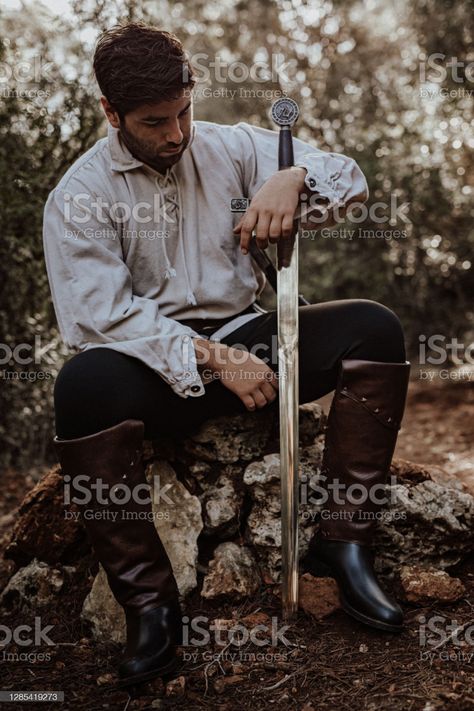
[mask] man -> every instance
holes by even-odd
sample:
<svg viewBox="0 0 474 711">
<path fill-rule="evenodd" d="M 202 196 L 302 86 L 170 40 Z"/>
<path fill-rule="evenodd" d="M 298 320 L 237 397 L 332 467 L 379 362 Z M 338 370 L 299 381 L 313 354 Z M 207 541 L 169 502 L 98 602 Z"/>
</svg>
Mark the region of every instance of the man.
<svg viewBox="0 0 474 711">
<path fill-rule="evenodd" d="M 143 437 L 188 432 L 211 416 L 277 406 L 279 369 L 271 354 L 277 331 L 276 312 L 264 312 L 256 303 L 266 280 L 247 252 L 253 230 L 261 247 L 289 236 L 300 200 L 315 197 L 314 205 L 324 205 L 329 221 L 333 209 L 367 197 L 366 181 L 354 161 L 342 155 L 325 153 L 295 139 L 295 167 L 278 172 L 278 133 L 241 123 L 230 126 L 192 120 L 193 73 L 179 41 L 173 35 L 133 22 L 102 33 L 95 50 L 94 68 L 109 126 L 108 133 L 70 168 L 46 202 L 44 226 L 44 247 L 53 300 L 61 332 L 67 344 L 80 350 L 62 368 L 55 386 L 56 445 L 63 473 L 88 481 L 94 513 L 84 521 L 97 556 L 106 571 L 112 591 L 127 615 L 127 650 L 118 673 L 126 686 L 173 670 L 181 626 L 178 592 L 169 560 L 149 516 L 150 505 L 132 495 L 126 503 L 98 500 L 96 484 L 138 486 L 145 481 L 141 455 Z M 330 493 L 339 479 L 346 488 L 355 482 L 367 492 L 386 478 L 403 412 L 409 371 L 400 321 L 391 310 L 373 301 L 356 298 L 301 307 L 299 348 L 300 402 L 308 402 L 336 389 L 329 417 L 323 468 Z M 342 587 L 344 608 L 359 620 L 386 630 L 398 630 L 403 622 L 400 607 L 379 586 L 372 567 L 370 545 L 378 502 L 357 503 L 330 494 L 306 562 L 309 569 L 325 563 Z M 250 197 L 252 205 L 241 219 L 229 211 L 231 197 Z"/>
</svg>

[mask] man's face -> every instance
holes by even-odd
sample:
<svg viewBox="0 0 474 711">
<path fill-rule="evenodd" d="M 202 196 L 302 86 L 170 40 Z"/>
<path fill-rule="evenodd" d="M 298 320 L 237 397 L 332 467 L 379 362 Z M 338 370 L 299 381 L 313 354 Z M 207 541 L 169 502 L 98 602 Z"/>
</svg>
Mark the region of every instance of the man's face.
<svg viewBox="0 0 474 711">
<path fill-rule="evenodd" d="M 121 138 L 134 157 L 144 162 L 160 172 L 165 172 L 167 168 L 178 162 L 189 142 L 191 133 L 192 121 L 192 97 L 183 91 L 183 95 L 176 99 L 155 104 L 147 104 L 128 112 L 122 120 L 103 97 L 102 102 L 103 107 L 111 124 L 120 130 Z"/>
</svg>

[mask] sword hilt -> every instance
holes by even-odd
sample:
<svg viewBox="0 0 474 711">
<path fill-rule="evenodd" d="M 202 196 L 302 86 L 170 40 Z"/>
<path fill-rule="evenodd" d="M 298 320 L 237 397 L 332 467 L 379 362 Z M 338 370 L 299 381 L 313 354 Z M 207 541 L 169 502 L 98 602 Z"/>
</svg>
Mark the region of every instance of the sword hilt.
<svg viewBox="0 0 474 711">
<path fill-rule="evenodd" d="M 274 102 L 271 109 L 272 120 L 280 127 L 278 160 L 279 162 L 279 171 L 294 166 L 294 161 L 293 142 L 291 130 L 299 115 L 299 108 L 295 101 L 287 97 L 283 97 Z M 280 239 L 277 244 L 277 259 L 278 269 L 289 266 L 291 259 L 297 227 L 295 222 L 293 232 L 289 239 Z"/>
</svg>

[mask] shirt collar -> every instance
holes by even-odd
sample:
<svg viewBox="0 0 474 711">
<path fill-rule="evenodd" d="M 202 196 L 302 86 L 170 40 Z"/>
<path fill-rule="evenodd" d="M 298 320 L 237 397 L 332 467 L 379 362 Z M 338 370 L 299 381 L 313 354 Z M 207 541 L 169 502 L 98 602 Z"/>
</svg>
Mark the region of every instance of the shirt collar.
<svg viewBox="0 0 474 711">
<path fill-rule="evenodd" d="M 140 167 L 149 168 L 144 163 L 133 156 L 120 138 L 120 133 L 119 129 L 115 128 L 108 124 L 108 142 L 111 159 L 111 169 L 115 171 L 123 172 Z M 189 149 L 195 137 L 196 131 L 196 126 L 193 121 L 189 143 L 185 152 Z"/>
</svg>

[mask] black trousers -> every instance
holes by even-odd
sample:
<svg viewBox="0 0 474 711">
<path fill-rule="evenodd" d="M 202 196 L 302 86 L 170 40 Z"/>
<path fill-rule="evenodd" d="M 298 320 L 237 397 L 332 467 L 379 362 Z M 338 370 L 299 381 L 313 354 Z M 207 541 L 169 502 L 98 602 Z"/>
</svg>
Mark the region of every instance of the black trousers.
<svg viewBox="0 0 474 711">
<path fill-rule="evenodd" d="M 56 380 L 54 395 L 57 437 L 64 439 L 73 439 L 96 433 L 128 419 L 144 421 L 146 439 L 167 433 L 184 434 L 193 430 L 206 420 L 215 416 L 248 412 L 241 400 L 217 379 L 206 385 L 206 393 L 199 397 L 182 398 L 155 372 L 140 361 L 107 348 L 99 348 L 79 353 L 66 362 Z M 341 359 L 357 359 L 384 362 L 405 362 L 406 358 L 403 329 L 395 313 L 380 303 L 364 299 L 346 299 L 299 307 L 299 383 L 300 403 L 316 400 L 335 389 Z M 222 343 L 251 349 L 277 373 L 277 316 L 275 310 L 256 318 L 222 339 Z M 278 407 L 278 398 L 265 407 Z"/>
</svg>

